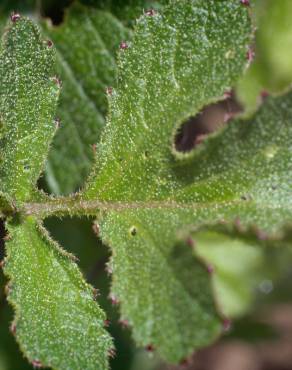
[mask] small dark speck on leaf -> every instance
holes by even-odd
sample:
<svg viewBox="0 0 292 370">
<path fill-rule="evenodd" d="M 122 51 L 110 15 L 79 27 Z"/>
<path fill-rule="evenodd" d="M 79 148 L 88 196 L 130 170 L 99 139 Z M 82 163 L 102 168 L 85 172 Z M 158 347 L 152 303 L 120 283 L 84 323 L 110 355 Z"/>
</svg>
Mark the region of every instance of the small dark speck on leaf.
<svg viewBox="0 0 292 370">
<path fill-rule="evenodd" d="M 132 236 L 136 236 L 137 234 L 137 229 L 134 227 L 133 226 L 130 230 L 130 232 Z"/>
<path fill-rule="evenodd" d="M 151 352 L 155 351 L 154 350 L 154 346 L 151 344 L 149 344 L 145 347 L 146 351 Z"/>
<path fill-rule="evenodd" d="M 51 40 L 47 40 L 47 45 L 50 49 L 53 45 L 53 42 Z"/>
</svg>

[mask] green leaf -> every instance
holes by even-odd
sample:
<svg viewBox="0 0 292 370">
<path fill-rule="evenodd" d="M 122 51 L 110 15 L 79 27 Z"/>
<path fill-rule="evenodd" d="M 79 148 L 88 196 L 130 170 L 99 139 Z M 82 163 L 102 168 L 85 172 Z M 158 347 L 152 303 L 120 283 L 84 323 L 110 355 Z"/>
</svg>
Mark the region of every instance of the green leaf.
<svg viewBox="0 0 292 370">
<path fill-rule="evenodd" d="M 44 31 L 53 41 L 57 50 L 58 73 L 61 77 L 63 86 L 59 109 L 57 114 L 61 121 L 61 126 L 56 136 L 46 167 L 46 179 L 51 190 L 56 194 L 72 192 L 82 185 L 92 166 L 94 155 L 93 144 L 99 140 L 101 129 L 105 123 L 105 115 L 107 111 L 106 89 L 115 83 L 116 75 L 116 51 L 121 41 L 131 39 L 131 32 L 120 21 L 109 12 L 86 7 L 76 4 L 67 12 L 64 23 L 56 28 L 48 24 L 44 27 Z"/>
<path fill-rule="evenodd" d="M 108 357 L 112 349 L 111 339 L 104 329 L 105 314 L 94 301 L 94 289 L 85 283 L 76 265 L 70 256 L 60 249 L 47 235 L 36 219 L 31 217 L 23 217 L 20 210 L 24 203 L 37 199 L 35 187 L 36 182 L 43 167 L 56 126 L 53 120 L 60 88 L 58 79 L 53 77 L 54 63 L 54 52 L 50 42 L 42 40 L 38 29 L 31 21 L 17 16 L 5 34 L 0 61 L 0 76 L 1 84 L 0 109 L 3 126 L 1 133 L 1 189 L 0 196 L 1 216 L 10 216 L 7 227 L 11 238 L 6 247 L 7 255 L 5 266 L 5 272 L 10 280 L 10 290 L 8 299 L 15 308 L 16 318 L 12 328 L 25 355 L 35 367 L 43 365 L 59 369 L 106 369 L 108 365 Z"/>
<path fill-rule="evenodd" d="M 291 49 L 292 37 L 292 26 L 290 16 L 292 9 L 292 2 L 289 0 L 285 0 L 278 2 L 271 0 L 254 0 L 254 12 L 255 24 L 257 27 L 255 49 L 255 60 L 246 74 L 240 82 L 237 90 L 239 98 L 250 112 L 254 111 L 261 101 L 259 94 L 263 91 L 274 93 L 282 92 L 290 86 L 292 81 L 292 53 Z"/>
<path fill-rule="evenodd" d="M 18 341 L 24 353 L 34 365 L 41 364 L 58 369 L 108 369 L 108 353 L 112 346 L 111 340 L 104 328 L 105 315 L 94 300 L 94 290 L 84 282 L 76 264 L 72 261 L 72 257 L 59 248 L 48 236 L 45 231 L 34 218 L 29 217 L 20 225 L 12 223 L 8 224 L 8 229 L 11 239 L 7 244 L 7 256 L 5 262 L 5 272 L 10 279 L 10 292 L 7 298 L 16 310 L 16 319 L 12 326 Z"/>
<path fill-rule="evenodd" d="M 198 233 L 195 235 L 196 245 L 196 254 L 204 260 L 214 271 L 212 279 L 213 285 L 217 300 L 217 304 L 226 317 L 233 317 L 243 315 L 251 304 L 254 298 L 254 291 L 260 281 L 260 271 L 264 261 L 262 248 L 257 245 L 251 245 L 246 243 L 239 239 L 229 237 L 215 232 L 210 231 L 203 233 Z"/>
<path fill-rule="evenodd" d="M 138 20 L 133 41 L 119 53 L 118 85 L 109 98 L 110 108 L 108 121 L 97 149 L 96 175 L 92 175 L 83 197 L 88 203 L 98 200 L 104 211 L 100 215 L 101 233 L 103 240 L 113 248 L 112 268 L 114 273 L 112 292 L 121 302 L 121 314 L 133 327 L 134 337 L 141 346 L 153 345 L 164 358 L 176 363 L 197 348 L 206 345 L 218 335 L 221 329 L 220 319 L 215 312 L 207 271 L 183 248 L 175 243 L 178 230 L 196 222 L 224 217 L 234 218 L 233 208 L 238 204 L 244 203 L 236 193 L 236 201 L 227 193 L 225 175 L 221 170 L 224 181 L 215 177 L 209 178 L 214 170 L 211 165 L 206 168 L 207 155 L 218 148 L 214 140 L 202 156 L 182 161 L 172 148 L 175 131 L 184 120 L 200 111 L 204 105 L 221 98 L 224 92 L 232 87 L 241 73 L 246 62 L 246 53 L 250 37 L 250 24 L 247 9 L 237 1 L 171 1 L 164 13 L 147 14 Z M 221 159 L 225 145 L 216 154 L 213 163 L 218 171 L 217 156 Z M 229 147 L 223 157 L 227 163 Z M 233 125 L 230 134 L 236 135 Z M 188 268 L 182 268 L 187 261 Z"/>
<path fill-rule="evenodd" d="M 0 61 L 0 106 L 2 127 L 0 141 L 0 173 L 1 181 L 0 190 L 21 202 L 30 199 L 37 180 L 41 172 L 48 152 L 49 146 L 56 129 L 54 117 L 59 91 L 58 82 L 53 78 L 54 51 L 42 40 L 38 29 L 33 23 L 25 18 L 21 18 L 11 24 L 9 30 L 4 36 Z"/>
<path fill-rule="evenodd" d="M 215 296 L 216 302 L 221 313 L 226 317 L 232 318 L 240 316 L 246 313 L 255 302 L 256 293 L 262 290 L 268 294 L 273 288 L 275 282 L 287 272 L 287 264 L 290 269 L 291 261 L 291 247 L 282 240 L 269 240 L 265 234 L 256 230 L 243 230 L 239 223 L 236 228 L 217 227 L 210 230 L 201 230 L 195 233 L 194 250 L 196 256 L 203 260 L 212 271 L 212 283 Z"/>
</svg>

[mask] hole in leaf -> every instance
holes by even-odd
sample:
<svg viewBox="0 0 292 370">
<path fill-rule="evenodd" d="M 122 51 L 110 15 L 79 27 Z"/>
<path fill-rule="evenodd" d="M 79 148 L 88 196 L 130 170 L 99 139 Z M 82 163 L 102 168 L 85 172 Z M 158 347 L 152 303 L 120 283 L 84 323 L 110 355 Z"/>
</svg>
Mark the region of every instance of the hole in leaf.
<svg viewBox="0 0 292 370">
<path fill-rule="evenodd" d="M 42 2 L 42 7 L 41 11 L 43 16 L 46 17 L 50 18 L 54 26 L 55 25 L 60 25 L 63 21 L 65 8 L 69 7 L 69 5 L 74 1 L 70 0 L 48 0 L 50 1 Z"/>
<path fill-rule="evenodd" d="M 199 113 L 195 117 L 191 117 L 183 123 L 176 133 L 175 140 L 175 149 L 179 152 L 188 152 L 200 144 L 209 134 L 214 132 L 221 128 L 239 113 L 241 112 L 241 107 L 235 99 L 232 92 L 228 94 L 228 98 L 217 103 L 208 105 Z"/>
</svg>

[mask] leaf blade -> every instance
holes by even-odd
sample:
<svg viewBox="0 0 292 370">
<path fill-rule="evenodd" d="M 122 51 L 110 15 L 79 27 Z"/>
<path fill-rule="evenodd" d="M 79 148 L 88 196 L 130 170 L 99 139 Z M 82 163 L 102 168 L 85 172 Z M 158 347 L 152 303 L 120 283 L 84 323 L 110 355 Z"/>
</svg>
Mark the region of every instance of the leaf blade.
<svg viewBox="0 0 292 370">
<path fill-rule="evenodd" d="M 61 122 L 61 126 L 54 140 L 54 144 L 49 156 L 46 166 L 46 179 L 51 190 L 57 194 L 67 194 L 77 190 L 83 183 L 91 168 L 94 157 L 94 151 L 92 147 L 99 139 L 100 133 L 105 123 L 105 116 L 107 109 L 106 89 L 116 83 L 116 69 L 115 54 L 120 42 L 131 38 L 131 31 L 109 12 L 80 5 L 75 3 L 67 13 L 63 24 L 57 27 L 47 24 L 43 24 L 43 30 L 53 41 L 57 50 L 57 70 L 62 80 L 63 89 L 57 114 Z"/>
<path fill-rule="evenodd" d="M 7 224 L 11 239 L 6 245 L 7 255 L 5 262 L 5 274 L 10 278 L 10 291 L 8 297 L 9 302 L 13 305 L 16 311 L 15 327 L 16 337 L 24 353 L 31 361 L 58 369 L 85 369 L 108 368 L 108 352 L 112 346 L 112 342 L 104 327 L 105 314 L 94 301 L 94 289 L 85 283 L 73 259 L 57 246 L 48 236 L 44 229 L 33 217 L 29 217 L 20 225 Z"/>
<path fill-rule="evenodd" d="M 56 109 L 59 92 L 59 85 L 53 77 L 54 51 L 42 40 L 38 28 L 30 21 L 23 17 L 13 22 L 4 36 L 2 48 L 0 73 L 1 85 L 0 105 L 2 126 L 1 143 L 1 161 L 0 165 L 1 183 L 1 191 L 17 198 L 17 202 L 31 199 L 34 186 L 42 170 L 56 127 L 54 123 L 54 114 Z"/>
<path fill-rule="evenodd" d="M 133 326 L 133 337 L 142 345 L 154 345 L 161 356 L 172 362 L 179 362 L 194 350 L 211 342 L 222 331 L 222 325 L 215 309 L 207 272 L 194 257 L 183 258 L 187 250 L 182 250 L 183 261 L 188 261 L 189 273 L 184 273 L 176 255 L 177 231 L 193 224 L 194 219 L 201 220 L 210 215 L 208 209 L 210 205 L 202 203 L 198 204 L 191 198 L 180 199 L 179 192 L 183 184 L 171 171 L 177 165 L 186 165 L 187 161 L 176 162 L 171 147 L 174 129 L 185 119 L 196 113 L 205 105 L 219 98 L 235 83 L 246 62 L 246 52 L 250 36 L 250 23 L 246 9 L 237 2 L 172 1 L 162 14 L 157 12 L 146 14 L 138 20 L 132 42 L 121 49 L 118 62 L 119 70 L 117 87 L 109 98 L 110 109 L 108 121 L 97 149 L 97 165 L 82 196 L 84 201 L 97 200 L 105 202 L 105 211 L 101 213 L 99 220 L 103 240 L 112 247 L 113 291 L 121 301 L 121 313 Z M 230 212 L 231 205 L 218 214 Z"/>
</svg>

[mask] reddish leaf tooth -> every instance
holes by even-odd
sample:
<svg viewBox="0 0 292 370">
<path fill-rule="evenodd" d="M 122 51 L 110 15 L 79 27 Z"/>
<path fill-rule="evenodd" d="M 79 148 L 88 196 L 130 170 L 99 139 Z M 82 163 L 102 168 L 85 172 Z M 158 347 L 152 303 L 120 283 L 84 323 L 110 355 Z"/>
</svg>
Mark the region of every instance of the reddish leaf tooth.
<svg viewBox="0 0 292 370">
<path fill-rule="evenodd" d="M 32 366 L 35 368 L 43 368 L 43 364 L 38 360 L 33 360 L 32 362 Z"/>
<path fill-rule="evenodd" d="M 254 58 L 255 54 L 254 50 L 250 48 L 249 48 L 246 54 L 246 60 L 247 58 L 248 62 L 252 62 Z"/>
<path fill-rule="evenodd" d="M 55 84 L 59 87 L 63 86 L 62 85 L 62 81 L 56 76 L 54 76 L 52 80 L 54 80 L 52 81 L 56 83 Z"/>
<path fill-rule="evenodd" d="M 264 99 L 268 97 L 270 96 L 268 95 L 270 95 L 268 91 L 263 90 L 260 95 L 262 95 L 260 96 Z"/>
<path fill-rule="evenodd" d="M 195 248 L 195 242 L 193 238 L 189 237 L 186 242 L 187 245 L 192 248 Z"/>
<path fill-rule="evenodd" d="M 110 320 L 106 319 L 105 321 L 104 319 L 104 327 L 109 327 L 110 325 Z"/>
<path fill-rule="evenodd" d="M 191 357 L 184 359 L 180 362 L 180 366 L 185 367 L 189 367 L 193 362 Z"/>
<path fill-rule="evenodd" d="M 11 326 L 10 327 L 10 331 L 14 336 L 16 333 L 16 326 L 15 322 L 12 322 Z"/>
<path fill-rule="evenodd" d="M 93 289 L 93 297 L 95 301 L 99 295 L 100 297 L 100 293 L 98 289 L 94 288 Z"/>
<path fill-rule="evenodd" d="M 105 267 L 105 271 L 110 275 L 112 275 L 113 271 L 113 270 L 110 263 L 107 263 Z"/>
<path fill-rule="evenodd" d="M 245 6 L 250 6 L 250 0 L 240 0 L 241 4 Z"/>
<path fill-rule="evenodd" d="M 120 44 L 120 49 L 124 50 L 128 48 L 128 44 L 126 42 L 122 41 Z"/>
<path fill-rule="evenodd" d="M 267 233 L 262 230 L 261 230 L 257 228 L 255 230 L 256 238 L 257 236 L 258 240 L 264 241 L 268 239 L 268 237 Z"/>
<path fill-rule="evenodd" d="M 227 318 L 224 318 L 223 323 L 223 331 L 226 332 L 230 331 L 232 324 L 231 320 Z"/>
<path fill-rule="evenodd" d="M 116 355 L 116 350 L 114 348 L 110 348 L 108 352 L 108 356 L 111 358 L 114 358 Z"/>
<path fill-rule="evenodd" d="M 107 87 L 106 90 L 107 95 L 111 96 L 113 92 L 113 88 L 111 87 Z"/>
<path fill-rule="evenodd" d="M 4 291 L 7 297 L 10 293 L 11 291 L 11 283 L 8 282 L 5 286 Z"/>
<path fill-rule="evenodd" d="M 55 118 L 54 122 L 56 127 L 56 128 L 60 128 L 61 122 L 59 118 Z"/>
<path fill-rule="evenodd" d="M 5 242 L 12 240 L 11 239 L 11 235 L 10 234 L 6 234 L 3 239 Z"/>
<path fill-rule="evenodd" d="M 110 302 L 111 300 L 112 305 L 118 305 L 119 303 L 119 301 L 117 297 L 111 293 L 109 296 Z"/>
<path fill-rule="evenodd" d="M 96 236 L 99 236 L 100 230 L 99 225 L 97 223 L 93 223 L 92 228 L 92 229 Z"/>
<path fill-rule="evenodd" d="M 214 266 L 210 264 L 207 264 L 207 270 L 209 274 L 213 274 L 215 269 L 214 270 Z"/>
<path fill-rule="evenodd" d="M 17 22 L 21 17 L 19 13 L 12 12 L 14 13 L 11 14 L 11 21 L 13 22 Z"/>
<path fill-rule="evenodd" d="M 120 319 L 119 321 L 118 319 L 118 322 L 122 327 L 123 328 L 125 329 L 129 327 L 129 323 L 128 320 L 124 319 Z"/>
<path fill-rule="evenodd" d="M 225 99 L 230 98 L 232 97 L 232 90 L 227 90 L 229 91 L 225 91 L 223 95 L 224 95 L 224 98 L 227 98 Z"/>
<path fill-rule="evenodd" d="M 154 16 L 156 13 L 154 9 L 149 9 L 144 13 L 148 16 Z"/>
<path fill-rule="evenodd" d="M 91 148 L 92 146 L 92 149 L 93 153 L 96 154 L 97 144 L 92 144 Z"/>
</svg>

